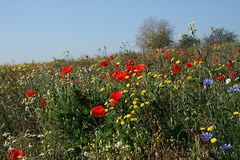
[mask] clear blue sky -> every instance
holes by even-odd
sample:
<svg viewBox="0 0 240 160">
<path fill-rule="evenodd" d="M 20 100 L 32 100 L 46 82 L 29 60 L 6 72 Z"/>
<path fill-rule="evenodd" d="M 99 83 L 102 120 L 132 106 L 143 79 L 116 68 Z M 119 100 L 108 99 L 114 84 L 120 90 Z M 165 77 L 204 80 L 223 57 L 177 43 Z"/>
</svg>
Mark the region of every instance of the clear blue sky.
<svg viewBox="0 0 240 160">
<path fill-rule="evenodd" d="M 79 57 L 84 54 L 94 55 L 98 53 L 97 49 L 106 45 L 109 53 L 118 51 L 122 41 L 128 41 L 133 45 L 139 28 L 143 20 L 151 16 L 161 19 L 166 19 L 174 26 L 176 36 L 181 32 L 188 33 L 188 25 L 194 18 L 196 21 L 198 35 L 208 35 L 210 26 L 223 27 L 240 35 L 240 23 L 239 16 L 240 0 L 147 0 L 56 0 L 0 0 L 0 64 L 16 62 L 14 63 L 30 62 L 31 60 L 40 61 L 48 61 L 56 57 L 60 58 L 62 51 L 69 50 L 73 57 Z"/>
</svg>

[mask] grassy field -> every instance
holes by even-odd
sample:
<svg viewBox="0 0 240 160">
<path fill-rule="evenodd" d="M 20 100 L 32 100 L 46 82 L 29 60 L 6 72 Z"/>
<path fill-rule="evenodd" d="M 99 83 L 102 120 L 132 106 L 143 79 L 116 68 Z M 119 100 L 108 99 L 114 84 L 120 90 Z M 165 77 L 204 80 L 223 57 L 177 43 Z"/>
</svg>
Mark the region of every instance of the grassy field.
<svg viewBox="0 0 240 160">
<path fill-rule="evenodd" d="M 146 159 L 152 160 L 167 159 L 211 159 L 236 160 L 240 159 L 240 86 L 239 82 L 240 66 L 240 43 L 232 43 L 231 44 L 213 45 L 206 48 L 200 48 L 200 52 L 193 49 L 183 50 L 178 48 L 162 49 L 140 53 L 125 53 L 108 56 L 100 56 L 96 58 L 83 57 L 79 60 L 64 59 L 56 60 L 50 63 L 14 65 L 10 66 L 4 65 L 0 67 L 0 92 L 1 96 L 0 127 L 0 159 L 18 155 L 31 160 L 40 159 L 44 160 L 49 159 L 95 159 L 99 160 L 114 159 L 133 159 L 137 160 Z"/>
</svg>

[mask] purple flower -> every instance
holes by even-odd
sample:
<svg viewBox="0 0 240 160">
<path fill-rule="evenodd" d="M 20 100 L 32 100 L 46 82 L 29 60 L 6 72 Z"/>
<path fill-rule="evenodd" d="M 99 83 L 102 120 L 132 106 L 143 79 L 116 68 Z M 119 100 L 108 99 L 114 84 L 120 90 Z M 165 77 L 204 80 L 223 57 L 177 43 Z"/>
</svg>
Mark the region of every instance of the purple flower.
<svg viewBox="0 0 240 160">
<path fill-rule="evenodd" d="M 240 86 L 236 85 L 235 85 L 231 87 L 230 87 L 228 91 L 231 92 L 235 92 L 240 91 Z"/>
<path fill-rule="evenodd" d="M 204 87 L 208 87 L 212 85 L 213 84 L 213 80 L 211 79 L 205 79 L 203 82 Z"/>
<path fill-rule="evenodd" d="M 210 132 L 205 132 L 201 134 L 200 137 L 203 141 L 207 141 L 211 139 L 213 136 L 214 135 Z"/>
<path fill-rule="evenodd" d="M 223 144 L 225 145 L 219 146 L 219 150 L 221 151 L 225 151 L 231 149 L 232 148 L 231 144 L 227 143 Z"/>
</svg>

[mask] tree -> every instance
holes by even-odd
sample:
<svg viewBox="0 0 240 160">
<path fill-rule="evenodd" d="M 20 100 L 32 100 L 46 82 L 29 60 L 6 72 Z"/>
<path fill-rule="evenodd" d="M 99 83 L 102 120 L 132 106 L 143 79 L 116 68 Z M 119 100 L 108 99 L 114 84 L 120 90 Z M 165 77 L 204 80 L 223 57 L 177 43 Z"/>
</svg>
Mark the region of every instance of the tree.
<svg viewBox="0 0 240 160">
<path fill-rule="evenodd" d="M 207 44 L 221 43 L 232 42 L 236 42 L 237 40 L 237 35 L 233 32 L 231 32 L 227 30 L 224 28 L 213 28 L 212 26 L 212 34 L 204 38 L 204 42 Z"/>
<path fill-rule="evenodd" d="M 153 49 L 160 48 L 170 45 L 173 41 L 173 28 L 168 21 L 164 20 L 158 20 L 155 18 L 151 17 L 147 19 L 143 22 L 143 23 L 139 30 L 139 34 L 137 36 L 137 42 L 138 46 L 142 49 L 151 48 Z"/>
</svg>

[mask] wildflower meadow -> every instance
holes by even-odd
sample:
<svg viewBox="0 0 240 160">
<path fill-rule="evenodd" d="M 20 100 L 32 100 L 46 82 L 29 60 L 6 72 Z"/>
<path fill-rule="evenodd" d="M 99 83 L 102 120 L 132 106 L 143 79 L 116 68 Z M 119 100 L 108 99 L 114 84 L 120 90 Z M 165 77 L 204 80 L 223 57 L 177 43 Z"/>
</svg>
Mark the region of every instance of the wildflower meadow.
<svg viewBox="0 0 240 160">
<path fill-rule="evenodd" d="M 125 160 L 129 159 L 140 160 L 148 159 L 153 160 L 197 159 L 195 160 L 210 159 L 235 160 L 240 159 L 240 76 L 240 43 L 233 43 L 213 44 L 206 46 L 195 45 L 186 49 L 176 46 L 138 52 L 128 51 L 119 54 L 103 55 L 96 57 L 83 57 L 77 60 L 69 58 L 59 59 L 46 63 L 33 63 L 17 65 L 1 65 L 0 70 L 0 92 L 1 96 L 0 127 L 0 159 L 5 160 L 15 159 L 44 160 L 82 159 L 101 160 Z"/>
</svg>

